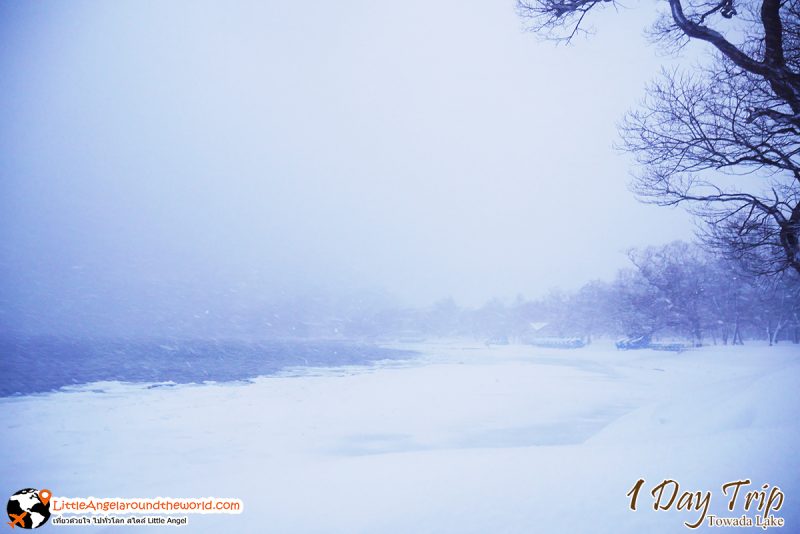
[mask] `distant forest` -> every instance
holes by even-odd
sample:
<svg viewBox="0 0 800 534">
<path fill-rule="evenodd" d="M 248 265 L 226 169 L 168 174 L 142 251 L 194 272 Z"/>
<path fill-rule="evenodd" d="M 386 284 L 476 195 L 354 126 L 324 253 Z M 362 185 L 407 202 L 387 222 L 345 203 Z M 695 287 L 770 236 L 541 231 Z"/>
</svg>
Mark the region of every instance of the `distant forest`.
<svg viewBox="0 0 800 534">
<path fill-rule="evenodd" d="M 268 321 L 267 330 L 280 335 L 307 337 L 338 337 L 368 339 L 427 339 L 433 337 L 470 337 L 482 340 L 508 340 L 512 342 L 525 342 L 541 337 L 577 337 L 588 343 L 597 337 L 625 337 L 648 336 L 654 339 L 680 339 L 697 346 L 704 344 L 742 344 L 747 340 L 762 339 L 771 345 L 783 341 L 800 343 L 800 277 L 793 269 L 767 275 L 752 272 L 743 262 L 718 256 L 697 245 L 679 241 L 664 246 L 636 249 L 629 252 L 631 267 L 620 270 L 612 281 L 590 281 L 573 293 L 554 290 L 542 298 L 529 300 L 519 296 L 512 303 L 494 299 L 476 309 L 461 307 L 452 299 L 443 299 L 427 309 L 407 309 L 387 307 L 378 300 L 356 299 L 343 308 L 325 309 L 321 302 L 285 306 Z M 287 310 L 295 310 L 296 316 L 287 315 Z"/>
<path fill-rule="evenodd" d="M 155 286 L 137 299 L 119 298 L 110 314 L 108 299 L 77 297 L 91 294 L 91 289 L 75 283 L 75 295 L 61 301 L 50 316 L 38 310 L 7 310 L 3 317 L 16 320 L 0 338 L 31 338 L 46 335 L 73 339 L 122 340 L 238 340 L 242 341 L 335 340 L 373 342 L 418 341 L 456 337 L 491 343 L 528 343 L 564 341 L 583 346 L 600 337 L 615 339 L 648 338 L 655 342 L 678 342 L 684 345 L 743 344 L 749 341 L 800 343 L 800 275 L 793 269 L 766 273 L 757 271 L 761 264 L 721 255 L 706 247 L 679 241 L 662 246 L 630 250 L 628 267 L 618 271 L 611 281 L 591 280 L 575 291 L 552 290 L 538 298 L 492 299 L 478 307 L 467 307 L 448 297 L 426 307 L 408 308 L 381 291 L 332 292 L 308 287 L 305 293 L 290 290 L 272 295 L 259 294 L 259 282 L 200 292 L 189 283 Z"/>
</svg>

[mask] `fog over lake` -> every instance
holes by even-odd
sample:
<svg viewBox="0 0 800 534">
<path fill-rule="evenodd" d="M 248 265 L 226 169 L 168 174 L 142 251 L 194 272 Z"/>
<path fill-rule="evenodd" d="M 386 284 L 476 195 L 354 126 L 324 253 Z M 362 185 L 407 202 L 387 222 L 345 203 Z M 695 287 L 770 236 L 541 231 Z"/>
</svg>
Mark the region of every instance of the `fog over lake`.
<svg viewBox="0 0 800 534">
<path fill-rule="evenodd" d="M 474 307 L 493 297 L 538 296 L 555 286 L 571 290 L 591 279 L 609 277 L 624 263 L 627 248 L 691 236 L 691 222 L 684 212 L 639 205 L 626 188 L 631 161 L 613 149 L 617 122 L 665 61 L 641 36 L 650 15 L 624 9 L 614 25 L 570 46 L 554 46 L 525 33 L 509 2 L 414 2 L 380 5 L 354 1 L 303 4 L 144 2 L 5 3 L 0 9 L 0 124 L 0 326 L 17 332 L 143 332 L 171 313 L 228 315 L 262 302 L 322 295 L 345 300 L 363 295 L 404 306 L 427 306 L 444 296 Z"/>
</svg>

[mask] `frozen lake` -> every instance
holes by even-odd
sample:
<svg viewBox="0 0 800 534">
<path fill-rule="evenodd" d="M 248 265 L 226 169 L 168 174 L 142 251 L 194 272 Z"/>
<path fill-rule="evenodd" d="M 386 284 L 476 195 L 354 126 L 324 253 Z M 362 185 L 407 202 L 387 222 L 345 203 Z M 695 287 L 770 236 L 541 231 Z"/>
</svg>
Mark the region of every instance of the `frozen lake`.
<svg viewBox="0 0 800 534">
<path fill-rule="evenodd" d="M 24 370 L 24 379 L 5 380 L 0 385 L 0 397 L 53 391 L 66 386 L 72 387 L 100 381 L 116 381 L 146 383 L 201 383 L 209 381 L 221 382 L 247 380 L 263 375 L 270 375 L 292 366 L 326 366 L 366 364 L 379 360 L 412 357 L 408 351 L 384 348 L 371 344 L 331 340 L 325 341 L 284 340 L 253 342 L 229 340 L 173 340 L 72 339 L 40 336 L 25 338 L 0 337 L 0 375 L 14 377 Z"/>
<path fill-rule="evenodd" d="M 683 522 L 699 517 L 695 511 L 653 512 L 649 494 L 635 514 L 628 509 L 627 491 L 641 477 L 650 485 L 669 477 L 689 489 L 716 492 L 711 510 L 724 511 L 720 484 L 743 477 L 781 487 L 788 502 L 778 515 L 797 526 L 800 462 L 795 452 L 800 442 L 796 385 L 800 379 L 800 350 L 795 346 L 708 347 L 679 354 L 648 351 L 619 352 L 603 345 L 568 351 L 520 346 L 486 347 L 461 343 L 403 346 L 421 352 L 419 358 L 331 368 L 295 368 L 251 382 L 150 388 L 143 384 L 98 383 L 71 391 L 1 399 L 2 453 L 16 461 L 0 468 L 0 475 L 9 488 L 44 486 L 63 496 L 179 497 L 202 496 L 239 497 L 246 509 L 240 516 L 190 516 L 190 531 L 285 532 L 597 532 L 597 525 L 605 525 L 609 532 L 684 532 Z"/>
</svg>

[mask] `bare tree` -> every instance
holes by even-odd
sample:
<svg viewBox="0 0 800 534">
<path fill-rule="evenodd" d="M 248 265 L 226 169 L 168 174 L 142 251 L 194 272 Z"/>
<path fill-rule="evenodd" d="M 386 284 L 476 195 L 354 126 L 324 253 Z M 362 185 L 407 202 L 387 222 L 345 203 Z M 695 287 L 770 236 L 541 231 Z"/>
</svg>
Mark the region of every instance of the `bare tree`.
<svg viewBox="0 0 800 534">
<path fill-rule="evenodd" d="M 794 272 L 789 272 L 771 277 L 759 277 L 752 279 L 753 291 L 752 303 L 754 312 L 751 321 L 758 329 L 766 333 L 766 338 L 770 346 L 777 344 L 780 336 L 785 330 L 793 327 L 797 329 L 798 317 L 800 310 L 800 281 Z"/>
<path fill-rule="evenodd" d="M 684 205 L 705 222 L 703 237 L 708 244 L 763 273 L 777 273 L 791 268 L 800 273 L 800 44 L 800 0 L 661 0 L 669 12 L 656 20 L 651 33 L 664 47 L 680 46 L 690 39 L 704 41 L 712 47 L 713 59 L 692 70 L 668 70 L 648 88 L 642 107 L 628 114 L 621 125 L 622 148 L 631 151 L 642 166 L 631 187 L 641 200 L 661 205 Z M 531 29 L 554 39 L 571 40 L 582 28 L 589 13 L 605 5 L 614 5 L 613 0 L 518 0 L 518 12 L 529 21 Z"/>
<path fill-rule="evenodd" d="M 668 326 L 674 330 L 685 334 L 691 338 L 696 346 L 700 346 L 703 341 L 704 332 L 709 322 L 709 311 L 707 307 L 708 296 L 706 292 L 710 271 L 707 266 L 705 254 L 695 246 L 679 241 L 660 247 L 651 247 L 629 251 L 629 258 L 643 278 L 658 292 L 659 297 L 666 304 L 661 316 Z"/>
<path fill-rule="evenodd" d="M 616 278 L 612 284 L 609 296 L 610 302 L 603 306 L 608 308 L 615 324 L 614 333 L 621 333 L 627 336 L 634 337 L 644 336 L 649 337 L 666 329 L 666 318 L 668 314 L 668 304 L 657 288 L 648 282 L 637 269 L 623 269 L 618 272 Z"/>
</svg>

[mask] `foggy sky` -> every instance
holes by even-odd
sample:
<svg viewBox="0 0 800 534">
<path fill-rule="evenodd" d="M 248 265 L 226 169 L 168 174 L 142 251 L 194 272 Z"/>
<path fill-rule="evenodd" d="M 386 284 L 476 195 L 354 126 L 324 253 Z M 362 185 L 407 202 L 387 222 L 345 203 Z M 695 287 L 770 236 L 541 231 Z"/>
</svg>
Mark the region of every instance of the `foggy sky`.
<svg viewBox="0 0 800 534">
<path fill-rule="evenodd" d="M 0 5 L 0 300 L 0 324 L 49 325 L 78 316 L 86 306 L 112 314 L 124 307 L 144 316 L 178 293 L 201 312 L 217 299 L 259 300 L 295 293 L 385 291 L 405 305 L 426 305 L 447 295 L 472 306 L 492 297 L 538 296 L 554 285 L 570 290 L 593 278 L 609 278 L 625 261 L 626 248 L 690 237 L 692 224 L 685 212 L 639 205 L 626 188 L 632 161 L 612 148 L 618 119 L 643 96 L 643 87 L 665 60 L 641 35 L 652 14 L 650 5 L 600 18 L 596 36 L 560 47 L 524 32 L 510 1 L 418 1 L 400 2 L 10 2 Z"/>
</svg>

